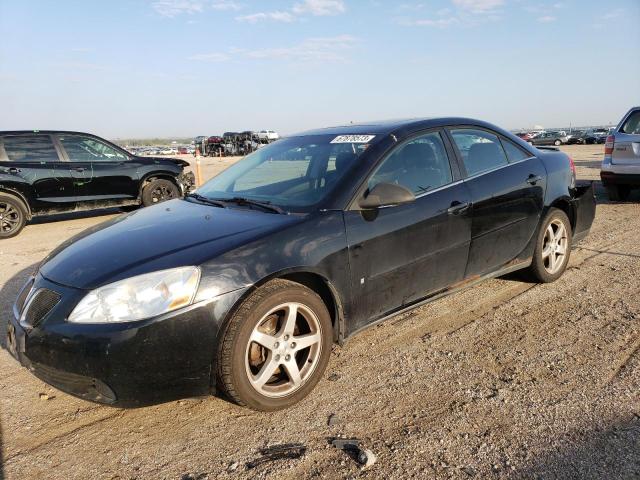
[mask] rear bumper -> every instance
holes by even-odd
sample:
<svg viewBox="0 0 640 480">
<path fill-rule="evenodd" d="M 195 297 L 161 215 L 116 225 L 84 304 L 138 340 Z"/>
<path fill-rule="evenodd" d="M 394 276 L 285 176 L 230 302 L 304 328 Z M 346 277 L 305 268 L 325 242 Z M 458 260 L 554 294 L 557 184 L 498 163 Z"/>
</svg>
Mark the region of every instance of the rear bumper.
<svg viewBox="0 0 640 480">
<path fill-rule="evenodd" d="M 571 198 L 575 214 L 575 223 L 573 235 L 573 241 L 577 243 L 588 235 L 595 216 L 596 208 L 596 202 L 594 190 L 594 183 L 591 181 L 580 181 L 573 190 Z"/>
<path fill-rule="evenodd" d="M 122 407 L 135 407 L 164 402 L 179 398 L 209 394 L 212 389 L 212 376 L 219 329 L 228 311 L 244 290 L 237 290 L 168 314 L 142 321 L 119 324 L 83 325 L 66 322 L 66 311 L 78 302 L 85 292 L 61 286 L 38 276 L 34 287 L 54 290 L 62 296 L 59 304 L 34 328 L 22 324 L 15 313 L 8 322 L 7 345 L 9 352 L 34 375 L 58 389 L 86 400 Z"/>
<path fill-rule="evenodd" d="M 610 185 L 617 185 L 640 186 L 640 167 L 633 167 L 638 173 L 630 173 L 634 171 L 628 168 L 629 173 L 622 173 L 615 172 L 608 170 L 601 170 L 600 175 L 602 182 L 605 186 Z"/>
</svg>

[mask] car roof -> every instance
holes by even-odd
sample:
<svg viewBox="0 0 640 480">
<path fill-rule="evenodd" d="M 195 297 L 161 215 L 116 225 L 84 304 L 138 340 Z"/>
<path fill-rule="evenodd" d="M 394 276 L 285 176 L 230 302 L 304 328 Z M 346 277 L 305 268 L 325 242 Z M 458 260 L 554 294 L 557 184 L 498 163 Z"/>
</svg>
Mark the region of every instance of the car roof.
<svg viewBox="0 0 640 480">
<path fill-rule="evenodd" d="M 403 130 L 414 130 L 446 126 L 451 125 L 471 125 L 490 128 L 491 129 L 502 131 L 502 129 L 483 121 L 475 119 L 460 117 L 436 117 L 432 118 L 421 118 L 401 119 L 378 121 L 362 123 L 355 123 L 311 130 L 300 132 L 290 137 L 300 136 L 332 134 L 334 135 L 349 134 L 378 134 L 378 135 L 391 134 Z"/>
<path fill-rule="evenodd" d="M 12 130 L 10 131 L 0 131 L 0 135 L 22 135 L 45 134 L 66 134 L 85 135 L 89 136 L 98 137 L 97 135 L 85 132 L 74 131 L 58 130 Z"/>
</svg>

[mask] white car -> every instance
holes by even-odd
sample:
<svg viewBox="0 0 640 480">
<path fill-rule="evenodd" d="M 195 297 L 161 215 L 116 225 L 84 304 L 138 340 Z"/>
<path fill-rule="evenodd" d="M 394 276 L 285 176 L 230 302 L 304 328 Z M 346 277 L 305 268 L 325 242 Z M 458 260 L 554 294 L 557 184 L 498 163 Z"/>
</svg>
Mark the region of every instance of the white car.
<svg viewBox="0 0 640 480">
<path fill-rule="evenodd" d="M 271 141 L 278 140 L 280 135 L 276 132 L 272 130 L 263 130 L 258 132 L 258 138 L 261 140 L 267 140 Z"/>
<path fill-rule="evenodd" d="M 606 187 L 610 201 L 625 201 L 632 189 L 640 188 L 640 106 L 630 109 L 615 129 L 608 132 L 604 149 L 604 155 L 600 174 L 603 185 Z"/>
</svg>

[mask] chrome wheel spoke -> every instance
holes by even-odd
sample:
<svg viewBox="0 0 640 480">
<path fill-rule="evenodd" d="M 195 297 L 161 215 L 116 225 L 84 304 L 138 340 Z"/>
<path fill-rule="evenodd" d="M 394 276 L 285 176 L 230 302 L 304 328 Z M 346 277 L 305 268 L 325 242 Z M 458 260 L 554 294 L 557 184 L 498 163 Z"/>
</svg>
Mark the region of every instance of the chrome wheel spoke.
<svg viewBox="0 0 640 480">
<path fill-rule="evenodd" d="M 320 342 L 321 338 L 319 333 L 313 333 L 309 334 L 295 337 L 294 336 L 295 350 L 298 351 L 308 348 Z"/>
<path fill-rule="evenodd" d="M 549 256 L 549 269 L 551 272 L 552 273 L 555 271 L 557 258 L 556 253 L 554 250 Z"/>
<path fill-rule="evenodd" d="M 288 361 L 283 363 L 283 365 L 290 380 L 294 387 L 299 386 L 302 381 L 301 374 L 300 370 L 296 362 L 294 356 Z"/>
<path fill-rule="evenodd" d="M 256 389 L 261 389 L 265 384 L 274 374 L 280 363 L 273 360 L 271 354 L 270 354 L 258 374 L 252 377 L 251 382 Z"/>
<path fill-rule="evenodd" d="M 542 254 L 542 258 L 545 259 L 549 256 L 552 252 L 553 251 L 550 243 L 543 249 Z"/>
<path fill-rule="evenodd" d="M 293 335 L 295 328 L 298 311 L 298 305 L 291 303 L 286 305 L 288 307 L 286 316 L 284 324 L 282 328 L 281 334 L 290 336 L 294 336 Z"/>
<path fill-rule="evenodd" d="M 270 350 L 274 349 L 277 341 L 276 337 L 263 333 L 256 329 L 252 333 L 250 338 L 250 342 L 254 342 Z"/>
<path fill-rule="evenodd" d="M 565 245 L 562 243 L 561 242 L 558 246 L 557 251 L 556 249 L 557 254 L 564 255 L 566 254 L 566 245 Z"/>
</svg>

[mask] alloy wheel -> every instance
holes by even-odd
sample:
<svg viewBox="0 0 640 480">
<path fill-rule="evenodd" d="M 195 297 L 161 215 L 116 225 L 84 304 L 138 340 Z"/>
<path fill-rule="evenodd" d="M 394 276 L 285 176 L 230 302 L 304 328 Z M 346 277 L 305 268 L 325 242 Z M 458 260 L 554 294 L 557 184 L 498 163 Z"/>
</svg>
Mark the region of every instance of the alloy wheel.
<svg viewBox="0 0 640 480">
<path fill-rule="evenodd" d="M 568 237 L 566 227 L 562 221 L 554 219 L 549 224 L 544 234 L 542 256 L 545 270 L 550 274 L 554 274 L 562 268 L 564 264 L 568 249 Z"/>
<path fill-rule="evenodd" d="M 169 188 L 164 185 L 160 185 L 152 191 L 152 203 L 159 203 L 174 198 L 175 196 L 173 189 Z"/>
<path fill-rule="evenodd" d="M 313 311 L 302 303 L 290 302 L 277 306 L 264 315 L 253 329 L 246 348 L 245 357 L 246 374 L 252 387 L 262 395 L 273 398 L 289 395 L 298 390 L 312 375 L 318 363 L 322 346 L 322 332 L 320 322 Z"/>
<path fill-rule="evenodd" d="M 12 233 L 20 227 L 21 219 L 21 213 L 15 206 L 10 203 L 6 202 L 0 202 L 0 232 L 7 235 Z"/>
</svg>

